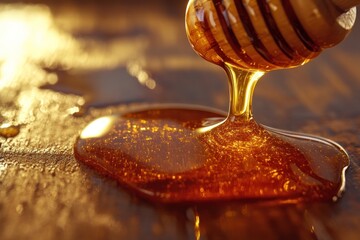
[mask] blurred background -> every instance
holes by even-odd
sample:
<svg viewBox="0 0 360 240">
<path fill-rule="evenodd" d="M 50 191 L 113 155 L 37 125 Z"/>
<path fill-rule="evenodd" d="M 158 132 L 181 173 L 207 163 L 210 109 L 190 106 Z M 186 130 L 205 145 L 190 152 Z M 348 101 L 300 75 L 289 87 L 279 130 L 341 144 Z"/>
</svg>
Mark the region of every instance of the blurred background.
<svg viewBox="0 0 360 240">
<path fill-rule="evenodd" d="M 275 239 L 294 235 L 301 239 L 356 239 L 356 227 L 360 227 L 360 197 L 358 191 L 360 179 L 359 165 L 360 153 L 360 48 L 360 25 L 356 23 L 353 31 L 345 41 L 335 48 L 325 51 L 320 57 L 300 68 L 267 73 L 259 83 L 254 95 L 254 114 L 258 122 L 274 127 L 320 135 L 338 141 L 348 150 L 352 160 L 348 176 L 349 191 L 338 205 L 316 203 L 309 206 L 254 206 L 250 204 L 229 203 L 198 206 L 179 206 L 173 207 L 155 206 L 134 197 L 114 182 L 100 176 L 78 163 L 72 155 L 75 140 L 82 128 L 95 117 L 129 111 L 134 107 L 157 103 L 183 103 L 201 105 L 227 110 L 228 104 L 227 79 L 222 69 L 206 62 L 194 53 L 187 41 L 184 24 L 184 17 L 187 1 L 150 0 L 88 1 L 2 1 L 0 6 L 0 239 L 71 239 L 81 237 L 92 239 L 116 238 L 137 239 L 189 239 L 260 238 Z"/>
</svg>

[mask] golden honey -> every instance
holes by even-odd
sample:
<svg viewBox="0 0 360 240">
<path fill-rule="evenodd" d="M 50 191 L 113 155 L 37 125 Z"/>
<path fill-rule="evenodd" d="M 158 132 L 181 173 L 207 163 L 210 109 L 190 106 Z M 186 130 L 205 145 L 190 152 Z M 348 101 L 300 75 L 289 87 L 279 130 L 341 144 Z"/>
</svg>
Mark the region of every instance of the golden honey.
<svg viewBox="0 0 360 240">
<path fill-rule="evenodd" d="M 11 138 L 17 136 L 20 132 L 20 126 L 18 126 L 7 124 L 2 124 L 0 127 L 0 137 L 9 138 Z"/>
<path fill-rule="evenodd" d="M 231 199 L 263 199 L 281 201 L 300 201 L 337 199 L 343 189 L 344 183 L 344 171 L 348 164 L 348 156 L 340 146 L 330 141 L 300 134 L 273 129 L 257 124 L 253 118 L 250 111 L 252 90 L 259 74 L 253 73 L 245 74 L 233 73 L 234 80 L 232 89 L 240 89 L 237 95 L 232 95 L 230 111 L 228 116 L 213 111 L 172 106 L 164 107 L 159 106 L 122 115 L 102 117 L 89 124 L 83 131 L 75 146 L 75 155 L 77 159 L 120 182 L 124 186 L 151 200 L 165 202 L 188 202 Z"/>
<path fill-rule="evenodd" d="M 246 6 L 240 1 L 196 0 L 189 3 L 187 11 L 187 31 L 190 41 L 197 52 L 206 59 L 223 67 L 229 78 L 230 99 L 228 115 L 224 115 L 213 110 L 174 106 L 156 106 L 120 115 L 107 116 L 94 120 L 82 132 L 75 145 L 75 157 L 98 171 L 118 181 L 121 185 L 150 200 L 170 203 L 179 202 L 192 202 L 236 199 L 249 200 L 269 200 L 277 202 L 293 202 L 319 200 L 336 200 L 344 189 L 344 173 L 349 163 L 348 155 L 338 144 L 326 139 L 274 129 L 258 124 L 252 116 L 251 107 L 252 96 L 257 82 L 264 72 L 274 69 L 294 66 L 305 63 L 318 54 L 322 48 L 305 31 L 294 18 L 296 13 L 289 13 L 290 4 L 286 1 L 280 1 L 284 10 L 278 9 L 287 19 L 293 30 L 295 38 L 284 37 L 282 32 L 283 26 L 278 26 L 268 1 L 248 1 L 248 4 L 260 4 Z M 252 19 L 258 10 L 264 16 L 272 16 L 266 22 L 255 24 Z M 269 32 L 264 38 L 258 34 L 259 28 Z M 270 51 L 271 46 L 277 46 L 274 51 Z M 299 43 L 300 47 L 295 48 L 295 43 Z M 254 8 L 252 13 L 249 6 Z M 272 40 L 265 40 L 270 36 Z"/>
</svg>

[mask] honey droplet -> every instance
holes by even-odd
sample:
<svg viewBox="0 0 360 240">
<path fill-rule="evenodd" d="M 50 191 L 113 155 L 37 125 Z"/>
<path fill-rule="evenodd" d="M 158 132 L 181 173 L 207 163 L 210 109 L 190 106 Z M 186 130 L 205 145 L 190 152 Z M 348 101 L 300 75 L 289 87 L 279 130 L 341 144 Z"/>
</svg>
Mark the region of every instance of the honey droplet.
<svg viewBox="0 0 360 240">
<path fill-rule="evenodd" d="M 0 136 L 6 138 L 10 138 L 14 137 L 18 135 L 20 131 L 20 128 L 21 127 L 8 124 L 4 124 L 0 126 Z"/>
</svg>

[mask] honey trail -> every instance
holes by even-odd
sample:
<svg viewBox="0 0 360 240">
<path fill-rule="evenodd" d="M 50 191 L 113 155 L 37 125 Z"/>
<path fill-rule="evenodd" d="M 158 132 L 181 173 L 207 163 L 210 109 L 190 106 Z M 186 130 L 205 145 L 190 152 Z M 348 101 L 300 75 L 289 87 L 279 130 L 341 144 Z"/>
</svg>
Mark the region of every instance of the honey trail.
<svg viewBox="0 0 360 240">
<path fill-rule="evenodd" d="M 265 71 L 302 65 L 315 57 L 324 49 L 335 45 L 345 37 L 351 28 L 346 28 L 342 26 L 352 26 L 355 17 L 354 9 L 344 13 L 330 1 L 288 1 L 279 1 L 275 4 L 269 1 L 247 1 L 191 0 L 187 6 L 186 23 L 188 37 L 195 51 L 205 59 L 224 68 L 228 76 L 230 93 L 229 110 L 227 116 L 214 110 L 175 106 L 156 106 L 121 115 L 107 116 L 95 120 L 83 130 L 75 145 L 75 157 L 98 171 L 115 179 L 125 187 L 150 200 L 173 203 L 178 202 L 193 202 L 232 199 L 255 200 L 269 200 L 277 202 L 294 202 L 320 200 L 337 200 L 344 188 L 344 173 L 349 163 L 348 155 L 338 144 L 326 139 L 274 129 L 258 124 L 253 117 L 251 110 L 253 93 L 257 82 Z M 318 15 L 311 14 L 310 10 L 317 10 Z M 341 18 L 341 13 L 347 15 Z"/>
</svg>

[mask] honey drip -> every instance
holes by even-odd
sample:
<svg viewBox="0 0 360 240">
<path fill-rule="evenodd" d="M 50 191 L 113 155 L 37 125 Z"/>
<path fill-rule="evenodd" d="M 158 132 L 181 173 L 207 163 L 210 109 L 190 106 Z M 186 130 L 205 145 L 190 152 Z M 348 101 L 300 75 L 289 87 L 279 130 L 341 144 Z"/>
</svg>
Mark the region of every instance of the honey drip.
<svg viewBox="0 0 360 240">
<path fill-rule="evenodd" d="M 344 187 L 344 172 L 349 162 L 346 152 L 337 144 L 325 139 L 274 129 L 258 124 L 253 118 L 251 110 L 251 100 L 256 83 L 263 73 L 256 71 L 244 71 L 226 64 L 226 68 L 230 81 L 230 104 L 228 116 L 211 110 L 169 106 L 158 106 L 121 115 L 103 117 L 92 122 L 84 129 L 75 146 L 75 157 L 98 171 L 115 179 L 124 186 L 151 200 L 165 202 L 188 202 L 233 199 L 263 199 L 281 202 L 337 199 Z"/>
</svg>

